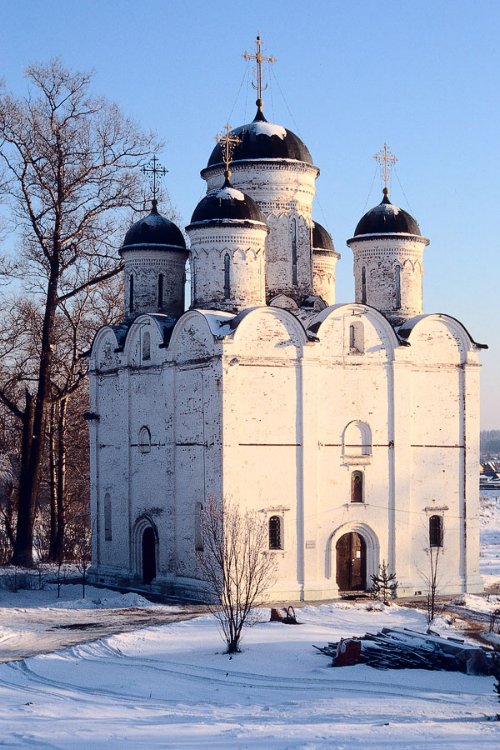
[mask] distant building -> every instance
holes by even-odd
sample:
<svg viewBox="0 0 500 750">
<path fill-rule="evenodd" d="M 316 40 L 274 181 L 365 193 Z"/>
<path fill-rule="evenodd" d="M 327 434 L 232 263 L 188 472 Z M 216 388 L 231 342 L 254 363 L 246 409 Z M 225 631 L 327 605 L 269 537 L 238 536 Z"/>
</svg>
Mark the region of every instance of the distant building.
<svg viewBox="0 0 500 750">
<path fill-rule="evenodd" d="M 277 557 L 279 576 L 270 596 L 277 600 L 311 600 L 335 597 L 342 591 L 365 591 L 383 559 L 397 575 L 400 595 L 422 591 L 429 547 L 442 547 L 440 592 L 480 591 L 478 500 L 479 426 L 479 348 L 461 323 L 445 314 L 422 314 L 424 238 L 415 219 L 392 203 L 385 188 L 382 202 L 364 214 L 348 242 L 354 257 L 355 302 L 335 304 L 335 268 L 339 256 L 327 231 L 311 218 L 318 170 L 305 144 L 288 129 L 265 120 L 260 99 L 255 120 L 231 132 L 241 140 L 233 151 L 230 178 L 218 143 L 201 173 L 208 187 L 187 228 L 190 250 L 178 228 L 154 209 L 129 229 L 123 244 L 125 294 L 123 323 L 102 328 L 94 341 L 90 360 L 93 547 L 92 577 L 96 581 L 121 587 L 200 598 L 205 590 L 197 555 L 203 544 L 201 517 L 206 500 L 225 498 L 259 514 L 268 524 L 270 553 Z M 187 258 L 192 272 L 192 305 L 184 312 L 184 272 Z"/>
</svg>

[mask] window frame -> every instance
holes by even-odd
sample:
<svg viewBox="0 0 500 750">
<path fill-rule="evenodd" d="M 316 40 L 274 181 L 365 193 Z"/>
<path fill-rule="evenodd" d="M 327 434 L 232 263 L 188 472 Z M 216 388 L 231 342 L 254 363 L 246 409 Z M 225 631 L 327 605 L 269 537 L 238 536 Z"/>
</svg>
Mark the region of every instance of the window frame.
<svg viewBox="0 0 500 750">
<path fill-rule="evenodd" d="M 274 513 L 268 519 L 268 545 L 270 551 L 283 551 L 284 547 L 284 530 L 283 517 Z"/>
</svg>

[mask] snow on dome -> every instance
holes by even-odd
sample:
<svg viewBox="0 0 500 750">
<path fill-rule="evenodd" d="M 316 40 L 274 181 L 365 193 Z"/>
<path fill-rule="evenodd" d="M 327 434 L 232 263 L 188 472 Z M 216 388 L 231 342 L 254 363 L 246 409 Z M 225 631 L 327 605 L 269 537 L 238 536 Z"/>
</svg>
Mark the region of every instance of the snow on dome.
<svg viewBox="0 0 500 750">
<path fill-rule="evenodd" d="M 235 146 L 232 156 L 232 163 L 251 160 L 288 160 L 297 161 L 313 165 L 312 156 L 302 140 L 291 131 L 280 125 L 268 122 L 259 106 L 255 119 L 250 123 L 236 128 L 231 131 L 231 136 L 237 136 L 241 141 Z M 221 146 L 218 142 L 213 150 L 208 161 L 207 168 L 224 163 Z"/>
<path fill-rule="evenodd" d="M 219 222 L 250 221 L 254 223 L 265 224 L 265 219 L 257 203 L 249 196 L 231 186 L 227 176 L 223 186 L 209 192 L 198 204 L 193 213 L 190 225 L 215 221 Z"/>
<path fill-rule="evenodd" d="M 244 201 L 245 197 L 244 193 L 232 187 L 225 186 L 214 191 L 212 191 L 207 195 L 212 195 L 217 198 L 224 200 L 231 200 L 229 199 Z"/>
<path fill-rule="evenodd" d="M 287 134 L 286 129 L 280 125 L 272 123 L 265 121 L 255 121 L 252 125 L 254 131 L 256 135 L 265 135 L 271 137 L 276 136 L 284 140 Z"/>
</svg>

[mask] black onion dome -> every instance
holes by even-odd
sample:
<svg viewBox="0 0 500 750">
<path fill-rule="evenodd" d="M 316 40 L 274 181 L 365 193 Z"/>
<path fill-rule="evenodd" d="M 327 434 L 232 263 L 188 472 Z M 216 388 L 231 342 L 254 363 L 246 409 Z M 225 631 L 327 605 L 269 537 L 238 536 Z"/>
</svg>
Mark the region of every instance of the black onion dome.
<svg viewBox="0 0 500 750">
<path fill-rule="evenodd" d="M 384 196 L 382 202 L 367 212 L 361 219 L 357 225 L 354 233 L 354 237 L 361 235 L 402 234 L 407 234 L 417 236 L 421 236 L 421 232 L 417 221 L 407 212 L 391 203 L 388 197 L 388 189 L 384 188 Z"/>
<path fill-rule="evenodd" d="M 241 142 L 235 146 L 232 156 L 232 162 L 251 160 L 274 159 L 284 159 L 298 161 L 313 165 L 312 157 L 308 149 L 298 136 L 281 126 L 267 121 L 260 107 L 259 107 L 255 118 L 251 123 L 238 127 L 231 131 L 231 135 L 240 138 Z M 223 157 L 220 144 L 217 144 L 212 152 L 207 165 L 209 167 L 223 163 Z"/>
<path fill-rule="evenodd" d="M 265 224 L 265 219 L 257 203 L 249 196 L 241 191 L 234 188 L 226 177 L 224 185 L 220 188 L 209 192 L 198 204 L 193 213 L 191 220 L 191 224 L 219 221 L 249 221 Z"/>
<path fill-rule="evenodd" d="M 166 246 L 186 250 L 186 245 L 185 240 L 181 231 L 174 223 L 158 213 L 155 202 L 153 202 L 153 207 L 150 214 L 134 223 L 127 232 L 122 246 L 122 250 L 144 246 Z"/>
<path fill-rule="evenodd" d="M 326 229 L 322 225 L 317 222 L 313 222 L 312 243 L 312 247 L 315 249 L 320 249 L 335 252 L 335 250 L 332 237 Z"/>
</svg>

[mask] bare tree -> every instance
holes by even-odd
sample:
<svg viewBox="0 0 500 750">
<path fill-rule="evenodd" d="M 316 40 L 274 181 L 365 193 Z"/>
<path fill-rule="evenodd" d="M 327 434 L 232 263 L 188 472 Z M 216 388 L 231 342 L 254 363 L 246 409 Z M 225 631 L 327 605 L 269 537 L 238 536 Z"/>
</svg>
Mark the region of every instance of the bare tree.
<svg viewBox="0 0 500 750">
<path fill-rule="evenodd" d="M 442 550 L 442 546 L 434 546 L 430 545 L 426 550 L 428 562 L 428 566 L 426 570 L 419 572 L 424 583 L 426 591 L 426 618 L 429 633 L 436 613 L 436 599 L 438 590 L 440 566 L 440 558 Z"/>
<path fill-rule="evenodd" d="M 115 275 L 121 269 L 116 253 L 117 233 L 122 231 L 120 211 L 139 206 L 141 197 L 140 176 L 136 167 L 156 146 L 151 135 L 143 134 L 111 104 L 90 94 L 90 75 L 69 71 L 57 60 L 45 65 L 30 66 L 26 72 L 29 89 L 26 98 L 16 98 L 8 94 L 0 95 L 0 156 L 4 168 L 0 186 L 0 193 L 10 202 L 13 224 L 23 240 L 17 268 L 25 287 L 41 310 L 41 324 L 37 349 L 30 361 L 29 375 L 12 380 L 10 366 L 5 379 L 0 378 L 0 400 L 20 422 L 22 430 L 19 491 L 13 563 L 25 565 L 33 564 L 33 528 L 40 485 L 47 424 L 53 392 L 57 318 L 78 296 Z"/>
<path fill-rule="evenodd" d="M 269 551 L 267 524 L 256 513 L 248 511 L 243 513 L 231 502 L 217 503 L 214 499 L 210 499 L 202 513 L 203 550 L 198 553 L 204 576 L 208 584 L 212 600 L 209 605 L 220 626 L 227 648 L 227 653 L 238 653 L 243 627 L 251 623 L 251 610 L 262 603 L 263 594 L 274 582 L 276 574 L 276 565 L 274 556 Z"/>
</svg>

